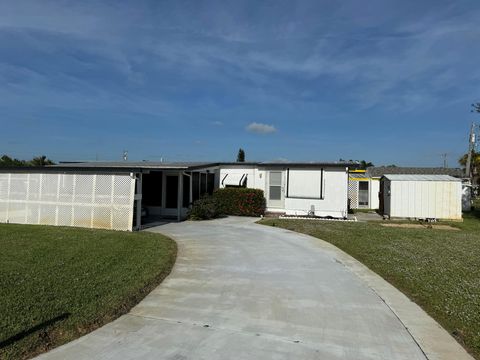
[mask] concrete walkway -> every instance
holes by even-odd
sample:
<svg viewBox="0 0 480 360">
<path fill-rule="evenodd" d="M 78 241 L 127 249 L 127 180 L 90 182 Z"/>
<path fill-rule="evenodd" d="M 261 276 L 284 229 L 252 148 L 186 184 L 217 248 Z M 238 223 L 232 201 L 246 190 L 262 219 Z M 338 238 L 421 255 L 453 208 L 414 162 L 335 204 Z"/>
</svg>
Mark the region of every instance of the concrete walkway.
<svg viewBox="0 0 480 360">
<path fill-rule="evenodd" d="M 178 259 L 171 275 L 128 314 L 86 336 L 41 356 L 45 359 L 236 359 L 350 359 L 354 360 L 369 359 L 426 359 L 424 353 L 397 315 L 369 284 L 371 274 L 346 255 L 320 240 L 281 229 L 254 224 L 253 219 L 227 218 L 213 221 L 173 223 L 148 229 L 174 237 L 179 247 Z M 463 359 L 464 354 L 452 345 L 459 355 L 450 358 Z M 435 352 L 430 359 L 442 359 Z"/>
</svg>

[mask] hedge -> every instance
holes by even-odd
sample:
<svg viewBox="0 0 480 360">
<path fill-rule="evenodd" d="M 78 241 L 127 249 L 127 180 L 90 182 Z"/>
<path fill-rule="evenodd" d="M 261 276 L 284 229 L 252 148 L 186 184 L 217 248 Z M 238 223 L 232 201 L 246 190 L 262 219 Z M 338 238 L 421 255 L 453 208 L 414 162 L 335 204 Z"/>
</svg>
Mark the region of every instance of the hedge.
<svg viewBox="0 0 480 360">
<path fill-rule="evenodd" d="M 205 195 L 205 196 L 195 201 L 192 207 L 189 211 L 188 217 L 192 220 L 205 220 L 217 218 L 220 214 L 219 212 L 219 208 L 216 201 L 214 197 L 209 195 Z"/>
<path fill-rule="evenodd" d="M 249 216 L 260 216 L 264 214 L 265 210 L 265 200 L 264 193 L 262 190 L 246 188 L 235 188 L 225 188 L 216 190 L 213 195 L 214 198 L 218 207 L 219 213 L 226 215 Z"/>
</svg>

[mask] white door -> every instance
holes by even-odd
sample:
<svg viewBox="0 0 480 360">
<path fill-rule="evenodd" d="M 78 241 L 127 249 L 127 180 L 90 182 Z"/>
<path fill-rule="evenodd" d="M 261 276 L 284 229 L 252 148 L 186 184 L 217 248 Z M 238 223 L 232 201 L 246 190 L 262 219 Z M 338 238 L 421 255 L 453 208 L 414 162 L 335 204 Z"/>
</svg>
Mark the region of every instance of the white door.
<svg viewBox="0 0 480 360">
<path fill-rule="evenodd" d="M 268 189 L 267 208 L 275 208 L 284 209 L 284 188 L 283 171 L 269 171 L 268 176 Z"/>
</svg>

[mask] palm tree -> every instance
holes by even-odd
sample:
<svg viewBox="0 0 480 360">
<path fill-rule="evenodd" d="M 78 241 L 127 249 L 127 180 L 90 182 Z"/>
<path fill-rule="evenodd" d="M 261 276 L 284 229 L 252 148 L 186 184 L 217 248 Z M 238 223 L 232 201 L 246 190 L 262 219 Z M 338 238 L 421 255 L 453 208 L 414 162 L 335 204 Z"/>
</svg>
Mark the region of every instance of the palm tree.
<svg viewBox="0 0 480 360">
<path fill-rule="evenodd" d="M 475 176 L 479 174 L 480 170 L 480 153 L 473 150 L 472 155 L 471 163 L 472 171 L 472 175 Z M 464 154 L 458 161 L 460 165 L 464 168 L 466 167 L 467 160 L 468 154 Z"/>
</svg>

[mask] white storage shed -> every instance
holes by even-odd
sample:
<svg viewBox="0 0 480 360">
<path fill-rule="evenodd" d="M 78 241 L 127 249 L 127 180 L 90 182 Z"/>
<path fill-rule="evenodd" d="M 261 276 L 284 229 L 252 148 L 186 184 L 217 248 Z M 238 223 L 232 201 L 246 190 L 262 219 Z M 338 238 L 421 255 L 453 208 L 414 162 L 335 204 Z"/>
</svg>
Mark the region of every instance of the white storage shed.
<svg viewBox="0 0 480 360">
<path fill-rule="evenodd" d="M 381 201 L 380 208 L 384 215 L 389 217 L 404 218 L 427 219 L 437 219 L 462 220 L 462 184 L 461 179 L 446 175 L 384 175 L 381 181 L 380 197 Z"/>
</svg>

